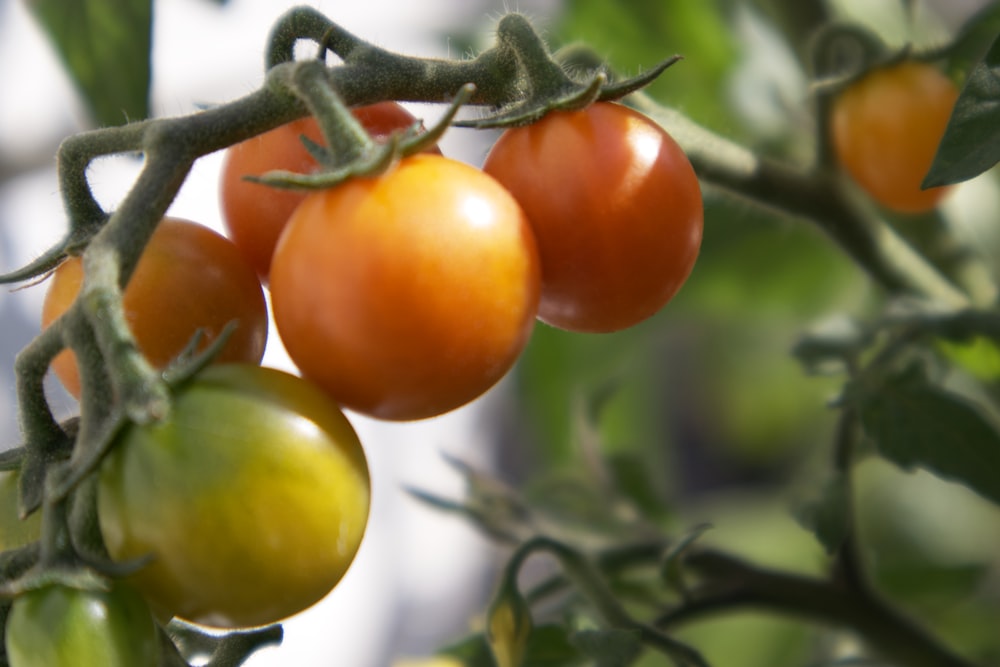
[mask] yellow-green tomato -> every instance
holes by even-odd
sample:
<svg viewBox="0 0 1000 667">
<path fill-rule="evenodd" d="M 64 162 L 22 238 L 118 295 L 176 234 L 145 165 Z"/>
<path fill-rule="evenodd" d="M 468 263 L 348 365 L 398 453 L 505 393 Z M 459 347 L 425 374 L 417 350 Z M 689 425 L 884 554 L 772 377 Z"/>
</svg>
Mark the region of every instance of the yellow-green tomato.
<svg viewBox="0 0 1000 667">
<path fill-rule="evenodd" d="M 273 369 L 237 364 L 211 366 L 177 392 L 168 418 L 153 424 L 127 427 L 101 466 L 98 485 L 98 510 L 101 529 L 112 558 L 122 561 L 152 555 L 152 560 L 131 578 L 157 611 L 207 625 L 226 628 L 255 626 L 276 622 L 307 608 L 330 592 L 347 570 L 361 543 L 369 511 L 370 489 L 366 459 L 355 432 L 337 405 L 308 381 Z"/>
<path fill-rule="evenodd" d="M 40 513 L 36 512 L 22 521 L 19 516 L 18 490 L 20 474 L 16 471 L 0 471 L 0 551 L 18 548 L 40 539 Z"/>
<path fill-rule="evenodd" d="M 159 655 L 158 632 L 147 604 L 140 594 L 123 582 L 116 582 L 109 591 L 85 590 L 54 584 L 25 592 L 14 600 L 6 624 L 5 645 L 9 667 L 156 667 Z"/>
</svg>

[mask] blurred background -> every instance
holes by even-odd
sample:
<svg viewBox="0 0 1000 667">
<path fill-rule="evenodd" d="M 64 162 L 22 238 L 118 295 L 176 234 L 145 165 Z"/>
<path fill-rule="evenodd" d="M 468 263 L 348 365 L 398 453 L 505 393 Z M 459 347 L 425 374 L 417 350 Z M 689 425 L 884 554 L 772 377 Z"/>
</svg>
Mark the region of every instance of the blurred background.
<svg viewBox="0 0 1000 667">
<path fill-rule="evenodd" d="M 379 667 L 400 658 L 424 656 L 468 632 L 486 605 L 502 553 L 467 524 L 422 506 L 404 492 L 406 485 L 460 499 L 464 484 L 442 452 L 521 484 L 545 476 L 573 475 L 583 458 L 577 426 L 580 403 L 602 396 L 596 428 L 602 450 L 620 471 L 642 470 L 665 527 L 682 532 L 707 519 L 715 528 L 704 538 L 770 564 L 816 573 L 825 564 L 820 546 L 793 518 L 790 508 L 820 484 L 828 459 L 834 414 L 826 406 L 844 378 L 808 376 L 788 352 L 801 332 L 838 314 L 864 318 L 880 300 L 861 272 L 809 224 L 779 216 L 705 188 L 706 224 L 702 256 L 685 288 L 661 314 L 626 332 L 597 336 L 570 334 L 540 325 L 517 370 L 481 400 L 441 418 L 408 424 L 383 424 L 352 415 L 370 458 L 374 489 L 372 520 L 361 551 L 343 583 L 321 604 L 287 623 L 284 646 L 263 651 L 247 663 L 254 667 L 273 665 Z M 811 31 L 825 18 L 851 19 L 872 27 L 891 43 L 930 46 L 946 41 L 985 0 L 898 1 L 686 0 L 368 0 L 363 3 L 313 2 L 316 7 L 357 35 L 387 48 L 414 55 L 461 58 L 488 46 L 496 19 L 503 11 L 518 10 L 536 19 L 554 46 L 585 41 L 624 74 L 634 74 L 675 53 L 685 55 L 648 92 L 722 135 L 776 158 L 807 164 L 815 131 L 803 58 Z M 969 492 L 921 473 L 907 475 L 873 459 L 858 469 L 863 536 L 883 588 L 953 641 L 976 648 L 995 644 L 996 565 L 1000 551 L 1000 513 Z M 52 46 L 29 14 L 24 0 L 0 1 L 0 273 L 19 267 L 45 250 L 66 228 L 53 165 L 56 147 L 66 135 L 94 126 Z M 263 49 L 271 23 L 292 3 L 281 0 L 162 0 L 154 5 L 151 116 L 174 116 L 249 93 L 263 82 Z M 740 613 L 684 630 L 716 667 L 777 667 L 806 664 L 819 638 L 808 627 L 767 616 Z M 37 333 L 44 286 L 0 290 L 0 447 L 18 444 L 13 374 L 14 355 Z M 1000 204 L 995 173 L 960 186 L 928 224 L 949 224 L 995 259 L 1000 251 L 996 217 Z M 199 160 L 170 212 L 222 230 L 217 188 L 221 153 Z M 134 159 L 100 160 L 90 168 L 91 183 L 106 208 L 122 197 L 140 168 Z M 452 129 L 440 145 L 446 155 L 479 165 L 494 134 Z M 291 369 L 273 328 L 265 364 Z M 52 381 L 50 397 L 61 416 L 74 413 L 75 403 Z M 415 114 L 431 122 L 442 109 L 411 104 Z"/>
</svg>

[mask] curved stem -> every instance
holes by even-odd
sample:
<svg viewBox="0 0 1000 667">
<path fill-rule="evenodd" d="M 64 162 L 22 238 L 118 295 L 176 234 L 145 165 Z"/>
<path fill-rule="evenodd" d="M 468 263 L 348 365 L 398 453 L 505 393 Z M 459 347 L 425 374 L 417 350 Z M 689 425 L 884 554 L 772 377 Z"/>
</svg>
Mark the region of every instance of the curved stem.
<svg viewBox="0 0 1000 667">
<path fill-rule="evenodd" d="M 668 636 L 654 627 L 634 619 L 614 595 L 595 566 L 580 552 L 559 541 L 543 536 L 538 536 L 522 544 L 512 557 L 508 567 L 509 571 L 516 572 L 524 561 L 535 552 L 546 551 L 556 557 L 568 577 L 591 603 L 604 622 L 612 628 L 633 631 L 637 633 L 641 641 L 668 656 L 679 666 L 708 667 L 704 659 L 695 649 Z"/>
<path fill-rule="evenodd" d="M 659 628 L 671 628 L 705 616 L 745 608 L 761 609 L 808 618 L 827 624 L 850 628 L 856 632 L 877 652 L 895 664 L 911 667 L 977 667 L 974 663 L 955 654 L 932 638 L 921 628 L 895 610 L 874 593 L 864 589 L 849 588 L 830 581 L 758 568 L 726 554 L 712 551 L 702 551 L 689 555 L 685 565 L 706 578 L 701 591 L 696 590 L 692 600 L 660 616 L 653 624 Z"/>
</svg>

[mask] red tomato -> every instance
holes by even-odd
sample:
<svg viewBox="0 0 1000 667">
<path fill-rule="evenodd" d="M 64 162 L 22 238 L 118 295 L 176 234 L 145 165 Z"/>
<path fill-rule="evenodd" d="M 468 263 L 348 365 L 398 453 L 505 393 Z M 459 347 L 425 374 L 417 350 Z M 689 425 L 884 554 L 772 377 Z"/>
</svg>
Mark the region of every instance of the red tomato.
<svg viewBox="0 0 1000 667">
<path fill-rule="evenodd" d="M 510 191 L 523 208 L 537 237 L 542 269 L 540 320 L 570 331 L 609 332 L 629 327 L 653 315 L 673 297 L 687 278 L 698 255 L 703 230 L 703 209 L 698 180 L 684 152 L 664 130 L 641 114 L 618 104 L 598 103 L 578 112 L 552 112 L 533 125 L 506 130 L 489 153 L 483 168 Z"/>
<path fill-rule="evenodd" d="M 356 178 L 337 187 L 310 195 L 293 215 L 276 249 L 271 276 L 271 291 L 276 325 L 289 353 L 304 375 L 324 387 L 335 400 L 350 408 L 382 419 L 409 420 L 434 416 L 463 405 L 486 391 L 513 365 L 530 335 L 537 307 L 539 272 L 534 238 L 519 206 L 495 180 L 467 165 L 438 156 L 420 155 L 406 158 L 378 178 Z"/>
<path fill-rule="evenodd" d="M 315 118 L 305 117 L 228 148 L 221 178 L 221 196 L 224 219 L 229 235 L 263 279 L 267 279 L 274 249 L 281 232 L 293 210 L 307 195 L 306 191 L 280 189 L 244 180 L 247 175 L 258 176 L 273 170 L 284 170 L 299 173 L 308 173 L 316 170 L 318 165 L 299 139 L 304 136 L 316 143 L 324 144 L 323 137 Z M 412 126 L 418 120 L 400 105 L 391 101 L 355 108 L 352 113 L 375 138 L 384 138 L 395 132 Z M 436 146 L 426 151 L 441 154 Z"/>
<path fill-rule="evenodd" d="M 834 151 L 841 165 L 875 201 L 889 209 L 904 213 L 919 213 L 931 210 L 948 191 L 947 186 L 921 190 L 920 185 L 929 170 L 958 95 L 958 90 L 946 76 L 929 63 L 905 61 L 894 65 L 873 70 L 841 93 L 834 102 L 832 114 L 832 136 Z"/>
<path fill-rule="evenodd" d="M 126 318 L 139 347 L 154 366 L 163 367 L 184 349 L 198 329 L 204 330 L 203 348 L 216 338 L 227 323 L 236 320 L 238 326 L 216 358 L 216 362 L 237 361 L 258 364 L 263 356 L 267 335 L 268 319 L 265 299 L 259 280 L 236 247 L 226 238 L 206 227 L 192 222 L 169 218 L 162 221 L 148 243 L 123 295 Z M 55 272 L 43 304 L 42 326 L 47 327 L 68 309 L 77 296 L 83 281 L 82 259 L 75 257 L 64 261 Z M 67 349 L 57 356 L 51 365 L 69 392 L 79 398 L 80 380 L 75 356 Z"/>
</svg>

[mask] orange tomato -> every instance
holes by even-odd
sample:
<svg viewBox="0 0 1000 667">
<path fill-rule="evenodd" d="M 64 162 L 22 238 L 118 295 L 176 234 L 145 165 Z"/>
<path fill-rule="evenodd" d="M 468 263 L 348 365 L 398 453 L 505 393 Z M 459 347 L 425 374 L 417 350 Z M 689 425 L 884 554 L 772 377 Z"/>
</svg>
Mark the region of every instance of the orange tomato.
<svg viewBox="0 0 1000 667">
<path fill-rule="evenodd" d="M 529 338 L 537 308 L 539 269 L 534 237 L 519 206 L 499 184 L 476 168 L 438 156 L 419 155 L 406 158 L 379 177 L 354 179 L 334 188 L 314 193 L 297 208 L 279 242 L 271 271 L 271 291 L 276 325 L 289 354 L 304 375 L 326 389 L 333 398 L 348 408 L 383 419 L 410 420 L 439 415 L 476 398 L 499 380 L 514 363 Z"/>
<path fill-rule="evenodd" d="M 228 323 L 235 320 L 237 327 L 217 357 L 216 362 L 239 361 L 257 364 L 262 358 L 267 337 L 268 317 L 263 291 L 256 274 L 230 240 L 206 227 L 189 221 L 168 218 L 161 222 L 148 243 L 123 294 L 123 303 L 127 320 L 139 348 L 154 366 L 163 367 L 185 348 L 197 330 L 204 331 L 203 347 L 211 343 Z M 47 327 L 67 310 L 76 298 L 83 281 L 83 266 L 80 258 L 72 257 L 63 262 L 55 271 L 43 304 L 42 326 Z M 77 398 L 80 394 L 80 378 L 74 353 L 66 349 L 53 360 L 52 367 L 67 390 Z"/>
<path fill-rule="evenodd" d="M 875 69 L 845 89 L 834 101 L 832 112 L 832 143 L 838 161 L 855 182 L 877 202 L 890 210 L 905 213 L 920 213 L 933 209 L 948 190 L 947 186 L 921 190 L 920 186 L 931 165 L 959 92 L 952 81 L 932 65 L 916 61 L 905 61 L 889 66 Z"/>
<path fill-rule="evenodd" d="M 703 208 L 698 180 L 684 152 L 664 130 L 641 114 L 618 104 L 598 103 L 577 112 L 552 112 L 536 123 L 504 132 L 489 153 L 483 168 L 509 190 L 525 210 L 538 241 L 542 271 L 540 320 L 557 327 L 579 332 L 609 332 L 629 327 L 653 315 L 675 295 L 690 274 L 699 251 L 703 226 Z"/>
<path fill-rule="evenodd" d="M 281 232 L 294 209 L 307 195 L 307 191 L 281 189 L 243 180 L 246 175 L 259 176 L 274 169 L 308 174 L 318 169 L 318 164 L 302 143 L 302 135 L 322 146 L 324 140 L 316 120 L 311 117 L 306 117 L 247 140 L 227 150 L 221 178 L 221 201 L 227 232 L 263 279 L 267 279 L 274 250 Z M 374 137 L 383 138 L 418 123 L 417 119 L 400 105 L 391 100 L 353 109 L 353 114 Z M 436 146 L 426 151 L 440 154 Z"/>
</svg>

